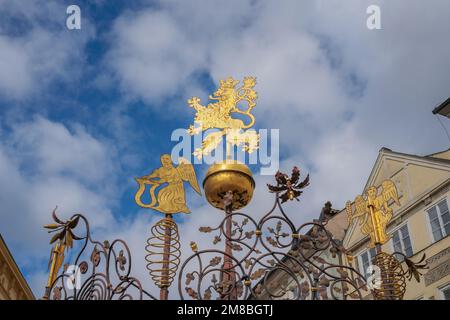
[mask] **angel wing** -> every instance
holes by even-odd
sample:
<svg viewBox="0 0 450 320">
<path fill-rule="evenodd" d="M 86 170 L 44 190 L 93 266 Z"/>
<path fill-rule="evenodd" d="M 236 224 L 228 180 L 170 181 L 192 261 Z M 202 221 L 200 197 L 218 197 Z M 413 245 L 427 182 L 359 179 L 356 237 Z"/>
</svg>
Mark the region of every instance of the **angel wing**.
<svg viewBox="0 0 450 320">
<path fill-rule="evenodd" d="M 181 157 L 180 157 L 178 161 L 179 163 L 177 170 L 181 176 L 182 180 L 187 181 L 196 192 L 201 195 L 201 191 L 199 187 L 195 171 L 192 164 L 186 159 Z"/>
<path fill-rule="evenodd" d="M 366 201 L 361 195 L 358 195 L 355 199 L 355 207 L 356 209 L 353 218 L 359 217 L 360 223 L 360 225 L 363 225 L 366 221 L 368 217 L 368 209 Z"/>
<path fill-rule="evenodd" d="M 349 225 L 350 226 L 352 224 L 353 220 L 353 214 L 352 205 L 351 201 L 347 201 L 346 204 L 345 208 L 346 208 L 347 217 Z"/>
<path fill-rule="evenodd" d="M 382 188 L 382 194 L 383 200 L 386 204 L 387 203 L 392 199 L 399 207 L 400 203 L 398 198 L 398 194 L 396 186 L 393 181 L 389 180 L 386 180 L 381 183 Z"/>
</svg>

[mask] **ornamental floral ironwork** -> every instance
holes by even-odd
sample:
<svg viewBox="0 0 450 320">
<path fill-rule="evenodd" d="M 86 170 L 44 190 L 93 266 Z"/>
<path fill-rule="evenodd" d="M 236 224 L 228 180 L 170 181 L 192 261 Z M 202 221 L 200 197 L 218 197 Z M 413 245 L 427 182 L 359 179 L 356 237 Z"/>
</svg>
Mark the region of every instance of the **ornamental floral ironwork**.
<svg viewBox="0 0 450 320">
<path fill-rule="evenodd" d="M 395 256 L 402 253 L 387 254 L 383 252 L 375 257 L 374 263 L 382 269 L 382 286 L 374 291 L 361 273 L 350 265 L 343 264 L 340 258 L 347 256 L 346 250 L 327 228 L 327 219 L 313 221 L 296 226 L 282 206 L 285 201 L 298 199 L 303 188 L 309 184 L 309 177 L 300 182 L 300 170 L 294 166 L 291 177 L 279 172 L 276 176 L 277 186 L 269 186 L 269 192 L 274 193 L 274 205 L 258 220 L 245 213 L 232 211 L 231 200 L 224 199 L 225 218 L 215 227 L 201 226 L 198 231 L 212 236 L 212 244 L 225 243 L 225 250 L 209 248 L 204 249 L 192 240 L 190 244 L 193 253 L 181 265 L 177 275 L 179 299 L 209 300 L 214 299 L 228 300 L 249 299 L 264 300 L 291 299 L 296 300 L 361 299 L 371 294 L 376 299 L 401 299 L 404 293 L 406 276 L 420 281 L 419 270 L 425 268 L 425 264 L 414 263 L 403 255 L 402 259 L 406 262 L 406 271 Z M 59 219 L 54 210 L 53 217 L 55 223 L 45 226 L 52 232 L 56 232 L 51 241 L 56 244 L 52 252 L 51 274 L 44 298 L 49 299 L 85 300 L 104 299 L 157 299 L 142 287 L 141 282 L 131 275 L 131 253 L 126 243 L 122 240 L 98 242 L 92 239 L 88 220 L 82 214 L 75 214 L 66 221 Z M 82 279 L 77 287 L 75 277 L 67 273 L 67 263 L 59 273 L 66 248 L 74 246 L 71 252 L 78 274 Z"/>
<path fill-rule="evenodd" d="M 131 275 L 131 253 L 125 241 L 118 239 L 111 242 L 107 241 L 101 242 L 92 239 L 88 220 L 82 214 L 75 214 L 66 222 L 57 217 L 55 208 L 52 215 L 55 223 L 44 226 L 52 232 L 58 231 L 51 241 L 56 243 L 54 247 L 58 250 L 53 249 L 51 262 L 60 261 L 55 266 L 52 262 L 53 276 L 49 276 L 49 281 L 43 299 L 62 300 L 119 300 L 156 299 L 152 295 L 143 289 L 140 281 Z M 72 240 L 77 240 L 77 245 L 70 253 L 75 257 L 70 265 L 66 263 L 58 276 L 58 272 L 64 259 L 64 248 L 75 245 Z"/>
</svg>

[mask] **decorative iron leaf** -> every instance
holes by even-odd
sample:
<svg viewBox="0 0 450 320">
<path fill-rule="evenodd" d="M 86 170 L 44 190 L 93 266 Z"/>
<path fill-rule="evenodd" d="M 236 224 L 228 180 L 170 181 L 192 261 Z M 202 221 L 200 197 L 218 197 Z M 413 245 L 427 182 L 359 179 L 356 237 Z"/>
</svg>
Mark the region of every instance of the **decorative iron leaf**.
<svg viewBox="0 0 450 320">
<path fill-rule="evenodd" d="M 71 229 L 74 229 L 77 225 L 79 221 L 80 216 L 76 216 L 72 221 L 71 219 L 68 223 L 68 227 Z"/>
<path fill-rule="evenodd" d="M 221 241 L 221 240 L 220 236 L 215 236 L 213 240 L 213 243 L 214 245 Z"/>
<path fill-rule="evenodd" d="M 353 292 L 348 295 L 353 299 L 359 299 L 359 296 L 357 292 Z"/>
<path fill-rule="evenodd" d="M 255 271 L 255 272 L 251 274 L 250 278 L 251 280 L 255 280 L 263 276 L 265 272 L 265 269 L 261 268 Z"/>
<path fill-rule="evenodd" d="M 243 250 L 241 246 L 238 244 L 234 243 L 233 245 L 232 243 L 232 249 L 235 251 L 241 251 Z"/>
<path fill-rule="evenodd" d="M 284 186 L 272 186 L 274 185 L 267 184 L 267 186 L 269 190 L 269 192 L 274 193 L 285 191 L 287 188 Z"/>
<path fill-rule="evenodd" d="M 329 279 L 325 276 L 322 276 L 319 281 L 319 285 L 326 287 L 328 287 L 330 283 Z"/>
<path fill-rule="evenodd" d="M 44 228 L 48 229 L 52 229 L 53 230 L 61 227 L 61 225 L 57 224 L 46 224 L 48 225 L 44 225 Z"/>
<path fill-rule="evenodd" d="M 73 238 L 72 236 L 73 234 L 69 228 L 66 232 L 65 243 L 66 247 L 71 248 L 72 248 L 73 244 Z"/>
<path fill-rule="evenodd" d="M 314 256 L 313 259 L 317 261 L 318 263 L 325 264 L 327 263 L 324 259 L 318 256 Z"/>
<path fill-rule="evenodd" d="M 119 263 L 120 268 L 123 272 L 125 270 L 125 266 L 127 262 L 127 260 L 124 254 L 124 251 L 122 250 L 120 250 L 119 255 L 117 259 Z"/>
<path fill-rule="evenodd" d="M 208 233 L 212 232 L 212 228 L 207 226 L 208 227 L 201 227 L 200 226 L 199 231 L 204 233 Z"/>
<path fill-rule="evenodd" d="M 348 276 L 348 272 L 342 268 L 338 268 L 337 271 L 343 279 L 346 279 Z"/>
<path fill-rule="evenodd" d="M 195 280 L 195 278 L 193 274 L 189 273 L 186 274 L 186 279 L 185 284 L 188 285 L 192 282 L 191 281 Z"/>
<path fill-rule="evenodd" d="M 211 298 L 211 291 L 209 287 L 208 289 L 206 289 L 203 296 L 204 300 L 210 300 Z"/>
<path fill-rule="evenodd" d="M 198 299 L 198 293 L 196 291 L 189 287 L 186 287 L 185 289 L 189 296 L 194 299 Z"/>
<path fill-rule="evenodd" d="M 64 231 L 57 233 L 54 235 L 53 236 L 50 241 L 50 244 L 52 244 L 58 240 L 62 240 L 62 239 L 64 236 Z"/>
<path fill-rule="evenodd" d="M 312 238 L 308 235 L 300 235 L 299 237 L 300 241 L 310 241 L 311 239 Z"/>
<path fill-rule="evenodd" d="M 295 186 L 296 189 L 300 189 L 304 188 L 309 185 L 309 182 L 310 178 L 309 173 L 306 178 L 302 182 Z"/>
<path fill-rule="evenodd" d="M 256 294 L 258 295 L 262 293 L 262 288 L 263 288 L 261 284 L 260 283 L 258 284 L 257 285 L 254 290 L 255 294 Z"/>
<path fill-rule="evenodd" d="M 309 241 L 304 241 L 306 242 L 301 242 L 300 245 L 301 248 L 306 249 L 311 249 L 313 246 L 311 242 Z"/>
<path fill-rule="evenodd" d="M 121 293 L 125 290 L 123 286 L 119 286 L 115 289 L 115 293 L 119 294 L 120 293 Z"/>
<path fill-rule="evenodd" d="M 320 298 L 321 296 L 322 300 L 327 300 L 329 299 L 327 291 L 328 290 L 324 287 L 320 287 L 319 290 Z"/>
<path fill-rule="evenodd" d="M 57 217 L 56 214 L 57 207 L 53 210 L 52 215 L 52 217 L 55 222 L 61 225 L 62 225 L 65 223 Z"/>
<path fill-rule="evenodd" d="M 91 255 L 91 262 L 96 266 L 98 266 L 100 262 L 101 258 L 100 253 L 97 248 L 97 246 L 95 246 Z"/>
<path fill-rule="evenodd" d="M 342 283 L 342 288 L 344 292 L 344 293 L 348 291 L 349 289 L 348 284 L 345 282 Z"/>
<path fill-rule="evenodd" d="M 268 236 L 267 238 L 266 236 L 266 239 L 269 243 L 270 244 L 275 247 L 278 247 L 277 243 L 272 237 Z"/>
<path fill-rule="evenodd" d="M 61 291 L 62 287 L 54 287 L 53 292 L 53 300 L 61 300 Z"/>
<path fill-rule="evenodd" d="M 214 267 L 215 266 L 219 265 L 221 261 L 221 257 L 217 256 L 213 258 L 210 261 L 210 265 Z"/>
<path fill-rule="evenodd" d="M 280 232 L 281 230 L 282 225 L 281 221 L 278 221 L 276 227 L 277 232 Z"/>
<path fill-rule="evenodd" d="M 255 233 L 255 231 L 251 230 L 253 231 L 245 232 L 245 236 L 247 239 L 251 239 Z"/>
</svg>

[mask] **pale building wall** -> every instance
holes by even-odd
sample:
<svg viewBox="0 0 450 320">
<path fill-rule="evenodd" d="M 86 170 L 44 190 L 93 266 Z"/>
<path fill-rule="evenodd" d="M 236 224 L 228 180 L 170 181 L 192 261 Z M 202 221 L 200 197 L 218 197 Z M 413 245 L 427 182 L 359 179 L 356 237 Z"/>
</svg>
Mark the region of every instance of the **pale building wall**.
<svg viewBox="0 0 450 320">
<path fill-rule="evenodd" d="M 413 279 L 407 283 L 404 299 L 442 299 L 440 288 L 450 283 L 450 236 L 448 235 L 438 241 L 434 242 L 428 217 L 427 209 L 443 199 L 447 199 L 447 203 L 450 207 L 450 162 L 442 161 L 431 161 L 426 156 L 422 158 L 400 154 L 382 150 L 369 179 L 366 187 L 372 185 L 379 186 L 384 179 L 391 179 L 396 183 L 399 193 L 401 206 L 392 205 L 394 215 L 387 229 L 388 235 L 406 223 L 408 228 L 413 250 L 412 261 L 418 261 L 425 252 L 430 269 L 422 271 L 423 275 L 419 284 Z M 350 226 L 344 241 L 344 246 L 355 255 L 354 264 L 359 268 L 358 256 L 365 251 L 368 243 L 368 237 L 362 235 L 358 226 L 356 222 Z M 382 250 L 388 253 L 393 253 L 393 242 L 391 240 L 382 246 Z M 447 159 L 450 151 L 438 154 L 441 159 Z"/>
</svg>

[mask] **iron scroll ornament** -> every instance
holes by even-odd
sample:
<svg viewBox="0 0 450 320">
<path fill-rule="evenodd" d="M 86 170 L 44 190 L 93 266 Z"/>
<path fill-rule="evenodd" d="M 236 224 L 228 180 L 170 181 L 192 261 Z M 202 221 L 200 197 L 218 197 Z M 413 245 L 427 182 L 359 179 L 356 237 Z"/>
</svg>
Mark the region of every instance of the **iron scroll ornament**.
<svg viewBox="0 0 450 320">
<path fill-rule="evenodd" d="M 52 215 L 56 223 L 45 226 L 52 232 L 57 232 L 52 239 L 59 240 L 60 244 L 65 245 L 71 239 L 75 239 L 79 248 L 71 265 L 75 267 L 72 272 L 67 272 L 70 265 L 66 263 L 62 271 L 51 283 L 46 289 L 44 299 L 61 300 L 130 300 L 157 299 L 152 295 L 144 290 L 139 280 L 131 275 L 132 263 L 130 250 L 125 241 L 118 239 L 111 242 L 107 241 L 101 242 L 92 239 L 89 222 L 83 214 L 76 214 L 66 221 L 61 220 L 57 217 L 55 208 Z M 75 227 L 82 236 L 76 235 L 74 231 Z M 67 228 L 72 224 L 73 228 Z M 80 227 L 80 222 L 84 227 Z"/>
<path fill-rule="evenodd" d="M 296 300 L 311 299 L 361 299 L 370 293 L 364 276 L 352 267 L 336 263 L 339 255 L 346 254 L 345 250 L 326 228 L 326 222 L 320 221 L 305 223 L 297 228 L 282 207 L 282 203 L 288 200 L 296 199 L 302 194 L 300 190 L 309 184 L 309 176 L 303 182 L 299 182 L 300 172 L 298 168 L 294 167 L 291 177 L 279 172 L 276 176 L 277 186 L 268 186 L 270 191 L 275 193 L 275 202 L 271 209 L 258 221 L 244 213 L 228 211 L 226 216 L 217 227 L 200 227 L 199 232 L 210 233 L 216 232 L 213 239 L 213 244 L 223 241 L 232 248 L 232 255 L 220 250 L 213 249 L 199 250 L 196 244 L 192 244 L 194 253 L 181 266 L 178 278 L 178 290 L 181 299 L 209 300 L 214 298 L 226 300 L 247 299 L 292 299 Z M 230 237 L 225 230 L 228 219 L 232 225 Z M 229 262 L 226 266 L 225 259 Z M 331 258 L 326 260 L 324 256 Z"/>
<path fill-rule="evenodd" d="M 274 191 L 269 187 L 275 195 L 274 203 L 271 209 L 257 221 L 247 214 L 226 209 L 227 215 L 216 227 L 199 227 L 202 233 L 214 233 L 213 244 L 224 241 L 232 253 L 217 249 L 200 250 L 195 242 L 191 242 L 191 247 L 194 253 L 182 262 L 177 278 L 179 299 L 207 300 L 214 299 L 228 300 L 247 299 L 263 300 L 290 299 L 294 300 L 363 299 L 372 293 L 374 298 L 389 299 L 396 298 L 370 290 L 364 276 L 350 265 L 343 264 L 340 259 L 348 253 L 326 228 L 327 221 L 316 220 L 296 227 L 282 207 L 286 194 L 293 190 L 299 191 L 298 184 L 292 183 L 300 177 L 300 171 L 295 167 L 290 178 L 280 173 L 276 177 L 278 190 Z M 88 221 L 82 214 L 75 214 L 68 221 L 59 220 L 54 210 L 53 217 L 56 223 L 45 226 L 55 233 L 51 241 L 58 244 L 63 248 L 70 248 L 73 242 L 77 245 L 70 250 L 74 265 L 78 267 L 79 272 L 83 278 L 79 287 L 68 288 L 67 284 L 71 281 L 70 275 L 66 273 L 67 264 L 46 289 L 45 298 L 57 300 L 89 300 L 158 299 L 142 288 L 141 281 L 132 275 L 132 260 L 131 253 L 125 241 L 118 239 L 111 242 L 100 242 L 92 239 Z M 403 267 L 395 272 L 395 276 L 419 278 L 419 270 L 425 267 L 406 259 L 408 269 L 404 272 Z M 288 200 L 297 199 L 301 193 L 295 192 Z M 227 237 L 226 227 L 232 230 Z M 301 186 L 306 187 L 308 182 Z"/>
</svg>

